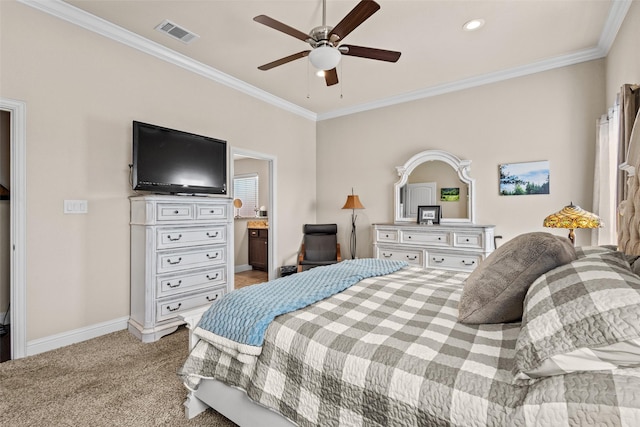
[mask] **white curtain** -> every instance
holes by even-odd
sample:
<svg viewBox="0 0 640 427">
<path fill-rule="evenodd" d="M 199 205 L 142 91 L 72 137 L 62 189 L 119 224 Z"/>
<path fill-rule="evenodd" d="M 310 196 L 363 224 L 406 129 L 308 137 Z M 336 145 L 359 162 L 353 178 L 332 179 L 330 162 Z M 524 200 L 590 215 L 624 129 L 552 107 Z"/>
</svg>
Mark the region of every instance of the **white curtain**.
<svg viewBox="0 0 640 427">
<path fill-rule="evenodd" d="M 619 119 L 620 109 L 617 103 L 614 107 L 610 108 L 607 114 L 598 119 L 597 124 L 596 156 L 594 178 L 593 212 L 598 215 L 604 223 L 604 227 L 592 230 L 591 245 L 617 245 L 617 233 L 616 198 L 618 162 L 619 126 Z"/>
</svg>

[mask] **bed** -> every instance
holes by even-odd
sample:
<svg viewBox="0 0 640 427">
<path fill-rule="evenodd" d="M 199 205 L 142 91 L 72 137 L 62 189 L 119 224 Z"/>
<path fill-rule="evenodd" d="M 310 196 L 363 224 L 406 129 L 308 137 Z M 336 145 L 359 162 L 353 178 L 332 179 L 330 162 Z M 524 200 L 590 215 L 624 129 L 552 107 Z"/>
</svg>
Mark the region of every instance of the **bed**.
<svg viewBox="0 0 640 427">
<path fill-rule="evenodd" d="M 640 263 L 635 253 L 637 229 L 622 231 L 620 245 L 627 253 L 614 247 L 575 247 L 565 238 L 546 233 L 527 233 L 504 244 L 471 273 L 402 266 L 388 274 L 368 276 L 306 306 L 277 316 L 266 326 L 259 345 L 216 340 L 217 333 L 206 330 L 206 319 L 192 330 L 196 343 L 179 373 L 190 393 L 185 404 L 189 418 L 210 406 L 240 426 L 442 426 L 639 426 L 640 422 Z M 630 196 L 622 207 L 623 223 L 637 228 L 638 177 L 630 171 Z M 332 274 L 334 265 L 299 274 L 303 278 L 313 271 Z M 295 275 L 268 283 L 285 284 Z"/>
</svg>

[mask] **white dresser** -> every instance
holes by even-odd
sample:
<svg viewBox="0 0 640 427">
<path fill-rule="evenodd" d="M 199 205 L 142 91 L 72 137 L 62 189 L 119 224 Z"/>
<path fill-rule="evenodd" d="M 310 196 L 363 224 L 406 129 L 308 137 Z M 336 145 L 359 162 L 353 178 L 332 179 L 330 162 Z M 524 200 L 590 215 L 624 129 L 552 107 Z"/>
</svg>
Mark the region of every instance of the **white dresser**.
<svg viewBox="0 0 640 427">
<path fill-rule="evenodd" d="M 432 225 L 408 224 L 373 224 L 373 242 L 374 257 L 384 259 L 406 260 L 410 265 L 451 270 L 471 271 L 495 249 L 494 225 L 457 224 Z"/>
<path fill-rule="evenodd" d="M 131 196 L 131 311 L 128 330 L 144 342 L 152 342 L 176 330 L 178 326 L 185 323 L 179 315 L 184 312 L 210 304 L 233 289 L 233 211 L 230 198 L 222 198 L 187 196 Z"/>
</svg>

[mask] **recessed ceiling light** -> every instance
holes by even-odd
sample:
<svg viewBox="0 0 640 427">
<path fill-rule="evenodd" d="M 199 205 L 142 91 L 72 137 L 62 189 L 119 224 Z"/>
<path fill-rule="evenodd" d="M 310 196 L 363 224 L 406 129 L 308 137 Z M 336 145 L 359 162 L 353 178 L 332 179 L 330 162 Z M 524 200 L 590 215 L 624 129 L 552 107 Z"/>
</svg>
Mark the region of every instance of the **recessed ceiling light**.
<svg viewBox="0 0 640 427">
<path fill-rule="evenodd" d="M 467 22 L 463 25 L 463 29 L 466 31 L 472 31 L 476 30 L 480 28 L 484 25 L 485 21 L 482 19 L 474 19 Z"/>
</svg>

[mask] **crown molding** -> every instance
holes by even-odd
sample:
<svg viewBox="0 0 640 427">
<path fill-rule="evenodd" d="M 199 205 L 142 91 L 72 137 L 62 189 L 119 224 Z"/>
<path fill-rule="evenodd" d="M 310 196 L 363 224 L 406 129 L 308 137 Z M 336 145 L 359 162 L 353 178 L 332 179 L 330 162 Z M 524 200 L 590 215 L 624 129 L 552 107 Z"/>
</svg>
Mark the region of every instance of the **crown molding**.
<svg viewBox="0 0 640 427">
<path fill-rule="evenodd" d="M 614 42 L 620 28 L 633 1 L 634 0 L 614 0 L 609 12 L 609 13 L 599 40 L 598 47 L 603 50 L 605 56 L 608 54 L 610 49 Z"/>
<path fill-rule="evenodd" d="M 18 0 L 19 2 L 146 53 L 273 105 L 313 121 L 320 121 L 431 97 L 545 71 L 606 57 L 624 20 L 633 0 L 613 0 L 611 7 L 597 46 L 587 49 L 521 66 L 430 87 L 346 108 L 318 114 L 276 96 L 177 52 L 145 38 L 60 0 Z"/>
<path fill-rule="evenodd" d="M 318 121 L 325 120 L 390 106 L 436 96 L 498 82 L 567 66 L 604 57 L 604 52 L 599 48 L 592 48 L 570 54 L 540 61 L 522 66 L 512 68 L 442 84 L 371 102 L 324 113 L 318 115 Z"/>
<path fill-rule="evenodd" d="M 143 37 L 103 19 L 82 10 L 70 4 L 60 0 L 17 0 L 21 3 L 111 39 L 187 70 L 261 100 L 277 107 L 313 121 L 317 119 L 317 114 L 258 88 L 180 53 Z"/>
</svg>

